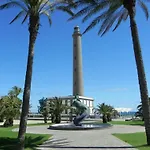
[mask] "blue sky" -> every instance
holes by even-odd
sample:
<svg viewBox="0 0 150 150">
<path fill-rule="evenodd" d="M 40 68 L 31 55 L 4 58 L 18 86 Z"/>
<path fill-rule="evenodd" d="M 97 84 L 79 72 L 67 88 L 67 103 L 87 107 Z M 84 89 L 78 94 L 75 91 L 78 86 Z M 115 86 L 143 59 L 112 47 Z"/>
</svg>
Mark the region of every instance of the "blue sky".
<svg viewBox="0 0 150 150">
<path fill-rule="evenodd" d="M 97 35 L 98 26 L 86 34 L 82 38 L 83 61 L 84 81 L 84 92 L 85 96 L 93 97 L 95 100 L 95 106 L 99 103 L 105 102 L 105 103 L 113 105 L 115 107 L 123 107 L 132 108 L 135 110 L 140 101 L 139 89 L 138 84 L 137 75 L 130 31 L 129 20 L 124 23 L 114 32 L 109 32 L 102 38 Z M 40 28 L 39 34 L 36 42 L 32 86 L 31 99 L 32 111 L 37 111 L 38 100 L 43 97 L 60 96 L 72 95 L 72 35 L 74 26 L 79 25 L 82 32 L 89 23 L 82 24 L 80 19 L 71 22 L 67 22 L 68 16 L 67 14 L 60 12 L 55 12 L 52 16 L 53 23 L 51 28 L 49 25 L 45 17 L 41 19 L 42 26 Z M 23 88 L 26 66 L 28 47 L 28 36 L 27 23 L 21 26 L 21 21 L 18 21 L 11 25 L 9 23 L 18 10 L 12 9 L 10 10 L 0 12 L 1 23 L 0 24 L 1 29 L 0 44 L 1 59 L 0 68 L 0 95 L 5 95 L 11 87 L 15 85 Z M 146 21 L 142 12 L 139 10 L 136 18 L 138 26 L 146 73 L 149 92 L 150 90 L 150 67 L 149 63 L 150 53 L 150 21 Z"/>
</svg>

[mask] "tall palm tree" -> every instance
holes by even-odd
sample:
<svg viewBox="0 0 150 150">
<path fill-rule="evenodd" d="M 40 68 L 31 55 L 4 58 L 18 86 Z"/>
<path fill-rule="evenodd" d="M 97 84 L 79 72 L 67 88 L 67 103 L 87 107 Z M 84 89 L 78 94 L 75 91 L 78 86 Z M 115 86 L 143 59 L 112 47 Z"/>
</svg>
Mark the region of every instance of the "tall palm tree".
<svg viewBox="0 0 150 150">
<path fill-rule="evenodd" d="M 40 23 L 40 17 L 43 15 L 47 16 L 48 20 L 51 26 L 52 20 L 51 22 L 51 17 L 50 15 L 53 9 L 51 3 L 47 0 L 12 0 L 0 6 L 0 8 L 1 10 L 10 8 L 15 7 L 17 7 L 21 9 L 21 10 L 10 23 L 10 24 L 22 17 L 23 17 L 23 19 L 22 24 L 27 21 L 27 18 L 29 20 L 29 24 L 28 28 L 29 34 L 29 41 L 28 56 L 27 67 L 26 71 L 24 88 L 23 97 L 23 102 L 22 109 L 21 118 L 18 136 L 19 142 L 18 150 L 23 150 L 24 148 L 25 135 L 27 122 L 29 106 L 30 94 L 31 87 L 32 73 L 33 64 L 34 52 L 34 47 L 36 39 L 38 34 Z"/>
<path fill-rule="evenodd" d="M 140 92 L 142 103 L 144 120 L 145 122 L 145 127 L 147 139 L 147 144 L 150 145 L 150 110 L 148 96 L 148 91 L 146 78 L 143 61 L 141 48 L 139 38 L 137 26 L 135 18 L 136 12 L 136 5 L 138 4 L 143 10 L 147 19 L 148 19 L 149 15 L 148 10 L 145 3 L 144 4 L 144 0 L 81 0 L 75 0 L 73 4 L 66 6 L 68 10 L 68 8 L 78 8 L 79 11 L 72 17 L 68 20 L 72 20 L 77 18 L 81 16 L 83 16 L 82 22 L 84 22 L 90 18 L 92 17 L 94 18 L 87 28 L 85 29 L 84 33 L 88 32 L 91 29 L 100 23 L 100 28 L 98 32 L 98 34 L 103 35 L 110 29 L 115 22 L 117 22 L 117 23 L 114 28 L 113 31 L 117 29 L 121 22 L 127 20 L 128 16 L 129 17 L 130 23 L 133 46 L 136 64 L 138 77 Z"/>
</svg>

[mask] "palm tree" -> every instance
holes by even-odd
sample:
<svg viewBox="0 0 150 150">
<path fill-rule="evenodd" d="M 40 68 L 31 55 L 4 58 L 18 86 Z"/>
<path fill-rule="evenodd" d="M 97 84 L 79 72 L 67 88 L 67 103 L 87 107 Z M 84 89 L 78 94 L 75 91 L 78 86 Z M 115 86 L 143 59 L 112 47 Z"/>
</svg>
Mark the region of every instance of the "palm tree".
<svg viewBox="0 0 150 150">
<path fill-rule="evenodd" d="M 20 113 L 20 112 L 22 101 L 17 97 L 4 96 L 3 99 L 3 115 L 5 119 L 6 119 L 4 123 L 4 127 L 13 126 L 13 121 L 14 119 L 19 117 Z"/>
<path fill-rule="evenodd" d="M 12 0 L 0 6 L 0 8 L 1 10 L 10 8 L 15 7 L 17 7 L 21 9 L 21 10 L 10 23 L 11 24 L 12 23 L 21 17 L 24 17 L 22 23 L 23 24 L 28 18 L 29 20 L 29 24 L 28 28 L 29 34 L 29 42 L 28 57 L 26 73 L 25 80 L 23 96 L 23 103 L 22 108 L 21 119 L 20 124 L 18 137 L 19 141 L 19 150 L 23 150 L 24 148 L 25 135 L 27 122 L 29 106 L 30 94 L 31 87 L 32 71 L 33 65 L 34 51 L 34 47 L 36 39 L 38 34 L 40 23 L 40 17 L 43 15 L 47 16 L 48 20 L 51 26 L 52 21 L 51 20 L 50 14 L 52 11 L 52 7 L 51 3 L 47 0 Z"/>
<path fill-rule="evenodd" d="M 22 89 L 16 86 L 14 86 L 8 93 L 8 95 L 2 97 L 0 101 L 1 105 L 0 115 L 3 116 L 1 117 L 6 119 L 4 123 L 4 127 L 13 126 L 13 122 L 14 118 L 18 117 L 20 114 L 20 110 L 22 102 L 20 98 L 18 98 L 18 96 L 21 92 L 22 94 Z"/>
<path fill-rule="evenodd" d="M 138 110 L 135 114 L 136 117 L 140 117 L 142 120 L 143 122 L 144 120 L 143 114 L 142 103 L 138 105 L 137 108 Z"/>
<path fill-rule="evenodd" d="M 98 106 L 97 111 L 100 113 L 98 114 L 102 114 L 103 123 L 108 123 L 106 122 L 111 121 L 111 115 L 113 112 L 113 107 L 109 105 L 107 105 L 104 103 L 100 104 L 98 104 L 97 108 Z"/>
<path fill-rule="evenodd" d="M 12 87 L 12 88 L 8 93 L 9 96 L 12 97 L 19 97 L 17 96 L 23 92 L 22 89 L 16 86 Z"/>
<path fill-rule="evenodd" d="M 43 98 L 39 100 L 40 107 L 39 105 L 38 108 L 38 112 L 43 115 L 44 119 L 44 123 L 47 123 L 47 119 L 49 114 L 49 108 L 47 104 L 47 98 L 44 98 L 43 96 Z"/>
<path fill-rule="evenodd" d="M 144 121 L 143 112 L 142 103 L 140 103 L 137 107 L 138 110 L 135 114 L 136 117 L 140 117 L 142 120 L 143 121 Z M 150 103 L 150 99 L 149 97 L 149 101 Z"/>
<path fill-rule="evenodd" d="M 112 121 L 112 117 L 114 112 L 114 108 L 112 106 L 108 105 L 107 104 L 108 109 L 107 116 L 107 120 L 108 122 Z"/>
<path fill-rule="evenodd" d="M 139 5 L 143 10 L 147 19 L 148 19 L 149 15 L 148 10 L 145 3 L 144 4 L 144 0 L 81 0 L 75 0 L 73 4 L 69 4 L 69 5 L 65 7 L 68 9 L 78 8 L 79 11 L 72 17 L 68 20 L 72 20 L 77 18 L 81 16 L 84 16 L 82 20 L 82 22 L 84 22 L 90 18 L 95 17 L 83 33 L 85 33 L 100 23 L 100 28 L 98 32 L 101 36 L 105 34 L 112 26 L 116 21 L 117 23 L 114 28 L 113 31 L 115 31 L 122 21 L 126 21 L 129 16 L 130 23 L 133 46 L 136 64 L 138 77 L 140 92 L 142 103 L 144 120 L 145 122 L 145 127 L 147 139 L 147 144 L 150 145 L 150 110 L 148 96 L 148 91 L 146 78 L 143 61 L 141 48 L 139 38 L 137 26 L 135 18 L 136 12 L 136 5 L 139 4 Z"/>
<path fill-rule="evenodd" d="M 40 25 L 40 17 L 44 15 L 45 16 L 47 17 L 50 25 L 52 24 L 51 16 L 50 15 L 53 11 L 55 9 L 67 12 L 68 13 L 71 15 L 73 15 L 73 13 L 68 9 L 64 9 L 64 7 L 62 6 L 56 6 L 57 3 L 59 3 L 54 1 L 51 4 L 49 0 L 10 0 L 10 1 L 0 6 L 0 10 L 8 9 L 14 7 L 21 9 L 21 10 L 10 23 L 10 24 L 22 17 L 23 17 L 23 19 L 22 24 L 26 22 L 28 18 L 29 22 L 28 30 L 29 32 L 29 43 L 28 54 L 27 67 L 26 71 L 24 88 L 23 97 L 23 103 L 22 108 L 21 119 L 19 129 L 18 139 L 19 141 L 19 150 L 23 150 L 24 148 L 25 135 L 27 122 L 28 115 L 29 109 L 29 104 L 31 88 L 32 72 L 34 56 L 34 47 L 37 37 Z M 64 4 L 68 3 L 68 1 L 66 0 L 64 0 Z M 63 0 L 61 0 L 62 3 Z"/>
<path fill-rule="evenodd" d="M 51 115 L 52 124 L 53 123 L 60 123 L 61 121 L 61 113 L 65 110 L 70 109 L 70 107 L 65 105 L 65 103 L 64 105 L 62 99 L 58 98 L 59 97 L 54 97 L 54 98 L 49 100 L 48 98 L 49 104 L 49 111 Z"/>
<path fill-rule="evenodd" d="M 3 103 L 4 105 L 3 97 L 0 97 L 0 122 L 3 122 L 4 120 L 4 112 L 3 114 L 4 110 L 3 107 L 4 107 Z"/>
</svg>

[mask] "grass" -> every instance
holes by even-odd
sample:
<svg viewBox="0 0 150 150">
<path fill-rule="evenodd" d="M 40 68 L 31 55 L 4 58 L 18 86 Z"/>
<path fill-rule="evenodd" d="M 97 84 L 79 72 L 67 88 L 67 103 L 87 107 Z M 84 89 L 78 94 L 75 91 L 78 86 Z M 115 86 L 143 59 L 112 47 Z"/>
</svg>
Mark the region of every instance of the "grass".
<svg viewBox="0 0 150 150">
<path fill-rule="evenodd" d="M 144 122 L 142 121 L 136 120 L 138 121 L 134 120 L 136 121 L 111 121 L 110 124 L 115 125 L 135 125 L 144 126 Z"/>
<path fill-rule="evenodd" d="M 116 121 L 106 122 L 113 125 L 133 125 L 134 126 L 135 125 L 140 126 L 144 126 L 144 122 L 140 120 L 135 120 L 131 121 Z M 90 123 L 95 124 L 103 124 L 101 120 L 96 120 L 98 121 L 86 122 L 84 120 L 84 124 L 92 124 Z"/>
<path fill-rule="evenodd" d="M 144 122 L 142 121 L 136 120 L 134 121 L 114 121 L 108 122 L 108 124 L 117 125 L 133 125 L 144 126 Z M 90 123 L 95 124 L 103 124 L 101 120 L 93 122 L 84 122 L 84 124 L 92 124 Z"/>
<path fill-rule="evenodd" d="M 46 125 L 50 125 L 52 123 L 35 123 L 33 124 L 28 124 L 28 126 L 41 126 Z"/>
<path fill-rule="evenodd" d="M 12 128 L 13 129 L 18 127 L 18 125 L 14 125 L 13 127 L 3 128 L 5 127 L 0 127 L 0 150 L 15 150 L 16 148 L 17 141 L 17 137 L 18 133 L 16 132 L 12 132 Z M 51 135 L 45 134 L 28 134 L 27 132 L 25 140 L 25 150 L 36 150 L 36 147 L 46 141 L 51 137 Z M 43 123 L 37 124 L 31 124 L 27 126 L 47 125 Z"/>
<path fill-rule="evenodd" d="M 134 133 L 120 134 L 113 134 L 113 135 L 122 140 L 125 142 L 129 143 L 131 145 L 140 150 L 150 150 L 150 146 L 147 146 L 146 143 L 146 136 L 144 132 L 139 132 L 141 133 Z"/>
</svg>

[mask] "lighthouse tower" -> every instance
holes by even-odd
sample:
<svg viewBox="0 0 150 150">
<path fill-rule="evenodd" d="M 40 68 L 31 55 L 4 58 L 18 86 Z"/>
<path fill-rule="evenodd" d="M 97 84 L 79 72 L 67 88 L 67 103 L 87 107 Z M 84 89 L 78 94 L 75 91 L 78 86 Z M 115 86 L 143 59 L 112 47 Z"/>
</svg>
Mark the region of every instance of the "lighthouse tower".
<svg viewBox="0 0 150 150">
<path fill-rule="evenodd" d="M 90 111 L 90 115 L 93 115 L 94 101 L 94 99 L 89 97 L 87 97 L 84 95 L 83 78 L 82 61 L 82 46 L 81 42 L 82 40 L 81 38 L 82 36 L 80 32 L 79 26 L 75 26 L 74 29 L 72 37 L 73 37 L 73 86 L 72 84 L 73 89 L 72 94 L 67 96 L 60 96 L 59 99 L 61 99 L 65 105 L 70 106 L 72 106 L 72 103 L 75 98 L 76 95 L 78 95 L 78 97 L 83 104 L 87 105 L 88 108 L 89 106 Z M 72 121 L 73 117 L 73 114 L 72 109 L 67 109 L 69 110 L 65 110 L 62 114 L 63 114 L 68 116 L 70 121 Z M 53 97 L 49 97 L 48 100 L 52 100 L 54 99 Z"/>
<path fill-rule="evenodd" d="M 74 95 L 84 96 L 83 81 L 82 63 L 82 52 L 81 37 L 82 36 L 80 32 L 80 30 L 78 26 L 76 26 L 75 28 L 74 26 L 73 41 L 73 95 L 76 96 Z"/>
</svg>

